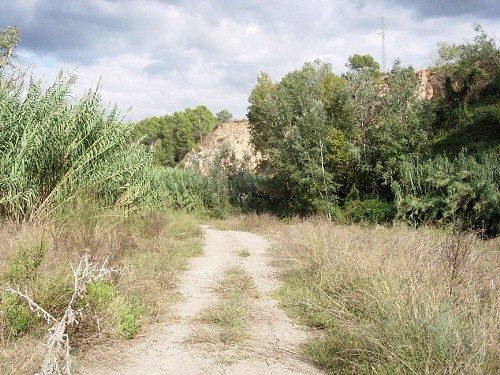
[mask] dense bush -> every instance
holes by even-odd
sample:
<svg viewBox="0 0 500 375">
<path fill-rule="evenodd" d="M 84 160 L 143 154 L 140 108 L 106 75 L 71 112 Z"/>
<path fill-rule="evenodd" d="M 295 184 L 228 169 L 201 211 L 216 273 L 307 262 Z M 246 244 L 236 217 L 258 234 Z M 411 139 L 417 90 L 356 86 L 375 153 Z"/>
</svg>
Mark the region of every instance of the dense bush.
<svg viewBox="0 0 500 375">
<path fill-rule="evenodd" d="M 266 178 L 261 176 L 246 172 L 241 172 L 236 174 L 235 174 L 228 177 L 229 191 L 230 202 L 236 205 L 246 211 L 261 212 L 269 210 L 269 198 L 265 191 Z"/>
<path fill-rule="evenodd" d="M 423 223 L 434 223 L 445 224 L 457 222 L 465 229 L 471 227 L 495 235 L 499 233 L 500 211 L 500 162 L 498 154 L 483 155 L 478 157 L 468 156 L 464 153 L 460 153 L 457 157 L 451 160 L 445 156 L 441 156 L 425 161 L 419 161 L 407 162 L 402 165 L 400 177 L 392 184 L 395 194 L 398 217 L 416 224 Z"/>
<path fill-rule="evenodd" d="M 195 174 L 183 169 L 164 167 L 156 167 L 150 169 L 147 181 L 148 186 L 147 188 L 151 193 L 147 198 L 146 205 L 156 207 L 165 206 L 183 210 L 187 212 L 197 211 L 201 212 L 205 212 L 212 216 L 223 217 L 227 214 L 228 203 L 227 186 L 227 182 L 224 178 L 221 182 L 216 176 L 203 176 L 199 174 Z"/>
<path fill-rule="evenodd" d="M 344 207 L 344 215 L 349 221 L 358 222 L 381 223 L 390 223 L 395 217 L 396 210 L 393 203 L 374 198 L 370 199 L 349 201 Z"/>
</svg>

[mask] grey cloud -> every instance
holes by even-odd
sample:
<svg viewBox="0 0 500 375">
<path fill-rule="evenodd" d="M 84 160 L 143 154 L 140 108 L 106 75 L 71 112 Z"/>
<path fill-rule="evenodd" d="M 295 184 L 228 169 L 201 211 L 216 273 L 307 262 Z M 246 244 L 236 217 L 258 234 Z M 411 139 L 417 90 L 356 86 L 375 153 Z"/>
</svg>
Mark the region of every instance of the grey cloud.
<svg viewBox="0 0 500 375">
<path fill-rule="evenodd" d="M 0 22 L 20 27 L 22 42 L 21 47 L 41 54 L 50 54 L 55 55 L 65 61 L 74 61 L 78 60 L 90 62 L 100 55 L 114 48 L 113 44 L 114 36 L 119 37 L 120 33 L 127 30 L 127 20 L 115 17 L 111 14 L 107 14 L 94 6 L 92 2 L 74 1 L 39 1 L 29 10 L 30 14 L 26 14 L 26 9 L 20 11 L 10 1 L 6 6 L 8 11 L 0 15 Z"/>
<path fill-rule="evenodd" d="M 56 64 L 80 62 L 81 69 L 92 73 L 92 79 L 103 75 L 103 82 L 111 82 L 106 91 L 129 105 L 134 104 L 138 118 L 148 116 L 148 111 L 162 107 L 167 111 L 179 110 L 188 105 L 206 104 L 215 109 L 227 107 L 238 116 L 246 112 L 246 100 L 260 72 L 267 71 L 275 81 L 307 61 L 323 57 L 326 62 L 331 62 L 336 73 L 343 73 L 348 56 L 355 53 L 370 54 L 380 61 L 379 16 L 386 16 L 388 26 L 387 43 L 387 66 L 399 55 L 405 64 L 424 65 L 437 41 L 460 41 L 470 36 L 462 33 L 475 21 L 485 21 L 485 30 L 492 33 L 491 27 L 500 16 L 496 6 L 497 0 L 456 1 L 446 0 L 318 0 L 300 1 L 278 0 L 212 0 L 208 1 L 186 0 L 0 0 L 0 27 L 14 24 L 20 26 L 22 41 L 19 47 L 35 59 L 47 57 Z M 116 71 L 130 79 L 119 79 Z M 124 58 L 132 59 L 127 63 Z"/>
<path fill-rule="evenodd" d="M 468 15 L 489 19 L 494 19 L 500 17 L 500 5 L 498 0 L 420 0 L 416 1 L 412 0 L 392 0 L 392 2 L 398 5 L 411 8 L 416 11 L 420 18 L 448 17 Z"/>
</svg>

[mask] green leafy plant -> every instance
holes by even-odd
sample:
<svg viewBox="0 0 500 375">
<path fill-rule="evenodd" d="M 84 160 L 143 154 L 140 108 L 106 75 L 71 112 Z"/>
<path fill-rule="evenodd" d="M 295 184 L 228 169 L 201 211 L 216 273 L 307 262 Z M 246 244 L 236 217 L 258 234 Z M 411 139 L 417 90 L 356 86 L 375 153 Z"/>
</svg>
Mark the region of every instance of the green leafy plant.
<svg viewBox="0 0 500 375">
<path fill-rule="evenodd" d="M 108 111 L 101 108 L 99 88 L 89 92 L 75 104 L 69 101 L 71 88 L 77 76 L 60 74 L 54 83 L 46 89 L 42 89 L 42 82 L 31 77 L 26 84 L 0 71 L 3 83 L 0 87 L 0 170 L 0 216 L 13 218 L 18 221 L 41 221 L 55 208 L 71 201 L 78 195 L 91 196 L 111 205 L 128 206 L 139 202 L 148 192 L 143 180 L 146 167 L 151 157 L 139 144 L 130 143 L 132 126 L 121 120 L 116 107 Z"/>
<path fill-rule="evenodd" d="M 6 277 L 9 282 L 15 284 L 29 280 L 33 280 L 37 278 L 39 269 L 43 262 L 46 254 L 47 248 L 45 242 L 42 238 L 32 244 L 26 243 L 19 243 L 14 253 L 8 258 L 8 266 L 6 274 Z"/>
<path fill-rule="evenodd" d="M 29 308 L 19 297 L 2 290 L 0 293 L 0 325 L 2 328 L 1 334 L 3 338 L 10 338 L 8 337 L 16 338 L 21 336 L 24 334 L 36 323 L 36 319 Z"/>
<path fill-rule="evenodd" d="M 447 156 L 441 156 L 425 161 L 418 160 L 402 164 L 399 179 L 393 182 L 392 186 L 395 193 L 398 217 L 417 224 L 422 223 L 437 223 L 442 224 L 457 223 L 462 229 L 473 228 L 483 230 L 491 235 L 499 234 L 500 210 L 500 192 L 498 182 L 500 178 L 500 166 L 498 154 L 482 155 L 476 158 L 462 152 L 455 158 L 450 160 Z"/>
<path fill-rule="evenodd" d="M 143 313 L 143 307 L 139 299 L 139 297 L 123 303 L 120 308 L 119 315 L 118 329 L 120 336 L 126 339 L 129 339 L 135 336 L 139 330 L 141 326 L 141 317 Z"/>
<path fill-rule="evenodd" d="M 395 217 L 396 211 L 395 206 L 392 202 L 388 202 L 378 199 L 366 199 L 361 201 L 358 200 L 350 201 L 344 206 L 344 216 L 351 221 L 356 222 L 383 223 L 390 223 Z"/>
</svg>

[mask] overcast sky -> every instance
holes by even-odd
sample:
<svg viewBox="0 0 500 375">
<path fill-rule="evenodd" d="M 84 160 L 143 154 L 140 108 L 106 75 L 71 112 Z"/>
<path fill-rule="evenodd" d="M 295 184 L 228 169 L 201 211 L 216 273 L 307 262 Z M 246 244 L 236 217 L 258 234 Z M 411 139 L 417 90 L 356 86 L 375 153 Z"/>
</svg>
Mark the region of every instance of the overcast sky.
<svg viewBox="0 0 500 375">
<path fill-rule="evenodd" d="M 118 105 L 123 114 L 132 106 L 131 119 L 135 121 L 152 116 L 159 116 L 203 104 L 214 113 L 227 108 L 237 118 L 244 118 L 247 111 L 248 97 L 260 72 L 265 71 L 276 81 L 292 70 L 300 68 L 304 62 L 319 59 L 332 64 L 335 74 L 344 73 L 346 60 L 352 54 L 371 54 L 377 61 L 382 62 L 380 17 L 384 15 L 386 26 L 386 59 L 388 68 L 397 56 L 407 65 L 420 69 L 432 64 L 439 41 L 460 43 L 473 38 L 472 24 L 479 22 L 489 34 L 500 35 L 500 0 L 254 0 L 219 0 L 205 1 L 183 0 L 0 0 L 0 29 L 16 24 L 21 32 L 21 41 L 17 51 L 20 64 L 34 66 L 36 76 L 52 82 L 60 69 L 71 71 L 78 62 L 78 81 L 75 92 L 94 87 L 100 79 L 104 99 Z"/>
</svg>

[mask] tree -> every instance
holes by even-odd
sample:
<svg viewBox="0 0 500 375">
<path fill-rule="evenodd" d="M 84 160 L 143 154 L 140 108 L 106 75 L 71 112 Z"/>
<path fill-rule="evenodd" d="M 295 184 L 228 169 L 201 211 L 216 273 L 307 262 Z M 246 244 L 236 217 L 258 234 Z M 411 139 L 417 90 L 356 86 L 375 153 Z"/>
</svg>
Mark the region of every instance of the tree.
<svg viewBox="0 0 500 375">
<path fill-rule="evenodd" d="M 262 72 L 260 76 L 257 79 L 258 83 L 253 89 L 249 97 L 250 106 L 248 108 L 248 112 L 247 117 L 251 125 L 250 131 L 252 137 L 252 141 L 257 151 L 263 152 L 268 139 L 272 131 L 272 115 L 274 111 L 273 103 L 272 102 L 274 93 L 276 90 L 276 85 L 273 83 L 269 74 Z"/>
<path fill-rule="evenodd" d="M 229 122 L 233 120 L 233 115 L 227 109 L 223 109 L 223 110 L 217 113 L 216 114 L 216 118 L 218 123 L 222 124 L 223 123 Z"/>
<path fill-rule="evenodd" d="M 359 71 L 365 69 L 373 73 L 380 73 L 380 66 L 374 59 L 371 55 L 365 55 L 353 54 L 348 59 L 348 63 L 345 64 L 345 66 L 354 71 Z"/>
<path fill-rule="evenodd" d="M 272 199 L 281 203 L 281 209 L 287 212 L 303 213 L 327 210 L 338 201 L 336 193 L 340 184 L 333 179 L 334 175 L 328 167 L 329 162 L 338 155 L 330 152 L 331 129 L 338 128 L 340 132 L 349 127 L 348 121 L 350 117 L 344 111 L 344 106 L 347 102 L 347 94 L 342 80 L 333 74 L 329 65 L 317 61 L 313 63 L 307 63 L 300 69 L 287 74 L 280 82 L 274 84 L 266 73 L 262 73 L 249 98 L 250 105 L 248 116 L 251 126 L 252 141 L 256 149 L 264 154 L 266 159 L 261 168 L 271 179 L 269 190 Z"/>
<path fill-rule="evenodd" d="M 411 66 L 403 67 L 397 59 L 391 70 L 380 87 L 382 91 L 379 96 L 374 118 L 374 126 L 369 127 L 367 136 L 370 147 L 370 166 L 385 185 L 394 177 L 403 161 L 422 154 L 427 147 L 428 135 L 427 125 L 423 122 L 424 104 L 418 95 L 418 87 L 419 83 L 415 71 Z"/>
<path fill-rule="evenodd" d="M 376 103 L 379 98 L 377 85 L 370 71 L 365 69 L 361 69 L 350 72 L 343 76 L 347 79 L 347 88 L 350 94 L 350 100 L 351 106 L 355 115 L 355 123 L 353 131 L 354 139 L 354 143 L 357 148 L 361 160 L 367 164 L 368 147 L 367 140 L 367 132 L 369 127 L 373 125 L 373 120 L 375 112 Z"/>
<path fill-rule="evenodd" d="M 392 194 L 387 185 L 398 171 L 399 164 L 407 158 L 423 152 L 427 143 L 428 134 L 423 121 L 424 106 L 417 94 L 418 80 L 412 67 L 402 67 L 400 63 L 396 61 L 391 71 L 384 77 L 380 84 L 368 69 L 355 70 L 346 74 L 347 86 L 351 94 L 350 98 L 356 119 L 353 142 L 356 153 L 359 157 L 355 166 L 355 176 L 353 182 L 363 195 L 384 195 L 389 199 Z"/>
<path fill-rule="evenodd" d="M 456 44 L 439 43 L 439 58 L 433 69 L 437 77 L 441 79 L 444 90 L 444 95 L 433 98 L 432 105 L 435 116 L 433 123 L 433 130 L 436 135 L 433 145 L 434 153 L 446 152 L 448 156 L 457 154 L 463 149 L 467 149 L 469 153 L 479 153 L 489 150 L 499 150 L 500 138 L 498 127 L 500 120 L 500 51 L 494 37 L 488 35 L 479 25 L 474 25 L 476 34 L 472 42 Z"/>
<path fill-rule="evenodd" d="M 10 64 L 10 58 L 15 57 L 14 50 L 19 42 L 20 40 L 20 34 L 18 28 L 14 26 L 10 26 L 5 29 L 0 29 L 0 69 Z"/>
<path fill-rule="evenodd" d="M 180 111 L 176 112 L 171 115 L 166 115 L 158 118 L 154 117 L 143 120 L 137 123 L 134 130 L 134 135 L 136 139 L 142 138 L 142 143 L 150 148 L 154 148 L 155 152 L 153 161 L 157 164 L 163 165 L 174 166 L 183 159 L 186 154 L 210 132 L 212 131 L 216 124 L 216 120 L 212 113 L 206 106 L 200 105 L 193 109 L 187 108 L 184 112 Z"/>
</svg>

